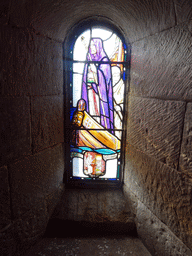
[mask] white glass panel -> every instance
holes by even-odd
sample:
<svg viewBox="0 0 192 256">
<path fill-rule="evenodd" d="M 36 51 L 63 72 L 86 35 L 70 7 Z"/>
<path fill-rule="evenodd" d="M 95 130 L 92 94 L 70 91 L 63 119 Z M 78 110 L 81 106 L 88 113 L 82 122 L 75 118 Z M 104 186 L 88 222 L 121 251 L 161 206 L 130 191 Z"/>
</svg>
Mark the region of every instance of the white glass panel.
<svg viewBox="0 0 192 256">
<path fill-rule="evenodd" d="M 90 39 L 90 30 L 87 30 L 79 36 L 76 41 L 74 46 L 73 59 L 76 60 L 82 61 L 86 60 L 86 56 L 88 49 L 88 47 Z"/>
<path fill-rule="evenodd" d="M 104 47 L 105 51 L 107 54 L 110 60 L 112 58 L 118 47 L 121 40 L 119 38 L 116 34 L 113 34 L 111 38 L 105 41 L 104 42 Z"/>
<path fill-rule="evenodd" d="M 101 178 L 116 178 L 117 174 L 117 159 L 112 159 L 114 160 L 107 160 L 106 163 L 106 173 L 105 175 L 100 177 Z"/>
<path fill-rule="evenodd" d="M 77 102 L 81 97 L 81 89 L 82 79 L 82 75 L 80 74 L 73 74 L 73 107 L 76 107 L 77 106 Z"/>
<path fill-rule="evenodd" d="M 84 67 L 84 63 L 74 63 L 73 66 L 73 72 L 77 72 L 83 74 Z"/>
<path fill-rule="evenodd" d="M 73 164 L 72 168 L 73 170 L 73 176 L 83 177 L 87 177 L 88 176 L 84 175 L 83 170 L 83 159 L 81 158 L 74 157 L 72 161 L 74 162 L 72 162 Z"/>
<path fill-rule="evenodd" d="M 93 28 L 92 31 L 92 37 L 95 38 L 101 38 L 103 40 L 107 40 L 111 36 L 113 32 L 111 30 L 107 29 L 97 28 Z"/>
</svg>

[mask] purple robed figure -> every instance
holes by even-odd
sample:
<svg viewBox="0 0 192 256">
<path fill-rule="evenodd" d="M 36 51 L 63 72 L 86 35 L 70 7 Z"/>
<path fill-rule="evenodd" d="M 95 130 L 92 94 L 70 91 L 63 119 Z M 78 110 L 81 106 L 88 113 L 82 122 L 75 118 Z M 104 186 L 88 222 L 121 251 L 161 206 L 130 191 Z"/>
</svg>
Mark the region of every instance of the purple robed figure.
<svg viewBox="0 0 192 256">
<path fill-rule="evenodd" d="M 85 64 L 83 77 L 82 86 L 81 98 L 85 100 L 86 104 L 86 111 L 98 122 L 104 127 L 108 129 L 113 129 L 114 125 L 113 109 L 114 111 L 113 102 L 113 97 L 111 68 L 109 63 L 88 63 Z M 88 50 L 87 57 L 87 61 L 96 61 L 109 62 L 109 59 L 103 48 L 103 41 L 99 38 L 91 38 Z"/>
</svg>

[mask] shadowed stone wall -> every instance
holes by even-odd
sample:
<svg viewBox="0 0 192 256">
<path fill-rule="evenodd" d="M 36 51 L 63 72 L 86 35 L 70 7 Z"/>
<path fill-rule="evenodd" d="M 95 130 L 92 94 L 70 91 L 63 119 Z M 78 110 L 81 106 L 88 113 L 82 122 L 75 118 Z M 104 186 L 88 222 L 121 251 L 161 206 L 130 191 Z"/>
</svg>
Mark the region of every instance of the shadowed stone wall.
<svg viewBox="0 0 192 256">
<path fill-rule="evenodd" d="M 9 20 L 10 11 L 7 10 L 12 6 L 3 2 L 2 6 L 3 10 L 1 17 L 2 24 L 0 30 L 0 56 L 1 60 L 0 69 L 0 173 L 1 180 L 0 195 L 0 255 L 12 255 L 21 254 L 43 234 L 49 219 L 58 201 L 63 190 L 63 182 L 64 160 L 63 143 L 64 139 L 63 134 L 63 74 L 62 51 L 62 44 L 36 33 L 31 29 L 11 26 Z"/>
<path fill-rule="evenodd" d="M 44 0 L 6 1 L 0 0 L 0 55 L 1 59 L 0 70 L 0 131 L 1 137 L 0 162 L 1 192 L 0 216 L 1 240 L 4 248 L 1 254 L 16 255 L 38 239 L 43 233 L 63 189 L 62 183 L 64 166 L 63 139 L 63 124 L 64 120 L 63 111 L 63 81 L 62 44 L 69 30 L 78 22 L 87 17 L 96 16 L 106 17 L 120 29 L 127 41 L 132 43 L 131 73 L 129 90 L 126 96 L 128 100 L 127 113 L 127 135 L 124 194 L 137 217 L 136 222 L 139 235 L 154 255 L 191 255 L 192 243 L 192 217 L 191 144 L 192 119 L 191 114 L 192 107 L 191 61 L 192 4 L 190 0 L 151 0 L 147 1 L 137 0 L 105 0 L 101 1 L 87 0 L 83 1 L 69 0 L 65 1 L 57 0 Z M 173 247 L 176 242 L 181 245 Z"/>
</svg>

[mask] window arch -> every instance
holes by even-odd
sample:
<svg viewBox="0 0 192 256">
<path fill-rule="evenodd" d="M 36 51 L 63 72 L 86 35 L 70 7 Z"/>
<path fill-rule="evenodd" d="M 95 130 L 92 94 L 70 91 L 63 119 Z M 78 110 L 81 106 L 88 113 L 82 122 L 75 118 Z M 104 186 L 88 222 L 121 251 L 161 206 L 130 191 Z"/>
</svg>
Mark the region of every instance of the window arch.
<svg viewBox="0 0 192 256">
<path fill-rule="evenodd" d="M 65 172 L 68 184 L 82 185 L 109 184 L 121 185 L 123 178 L 122 172 L 123 168 L 122 166 L 125 146 L 123 142 L 125 135 L 124 123 L 125 117 L 125 98 L 127 87 L 127 80 L 129 63 L 130 49 L 125 43 L 125 40 L 116 28 L 106 22 L 94 21 L 89 20 L 76 26 L 67 39 L 64 46 L 65 74 L 65 94 L 66 111 L 65 120 L 66 153 L 68 154 L 67 163 L 67 167 Z"/>
</svg>

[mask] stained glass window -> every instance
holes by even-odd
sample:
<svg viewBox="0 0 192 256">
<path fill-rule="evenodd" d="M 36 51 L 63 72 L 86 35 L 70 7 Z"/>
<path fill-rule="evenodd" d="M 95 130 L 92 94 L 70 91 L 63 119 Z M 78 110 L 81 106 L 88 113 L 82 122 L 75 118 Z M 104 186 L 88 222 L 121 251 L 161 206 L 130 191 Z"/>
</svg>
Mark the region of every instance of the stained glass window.
<svg viewBox="0 0 192 256">
<path fill-rule="evenodd" d="M 120 178 L 120 170 L 122 155 L 122 138 L 124 115 L 124 105 L 125 87 L 126 67 L 127 49 L 126 45 L 118 35 L 111 30 L 107 28 L 93 26 L 87 29 L 77 37 L 71 51 L 70 84 L 71 88 L 70 109 L 70 128 L 71 132 L 70 143 L 70 160 L 71 166 L 70 179 L 98 180 L 114 180 L 118 181 Z"/>
</svg>

